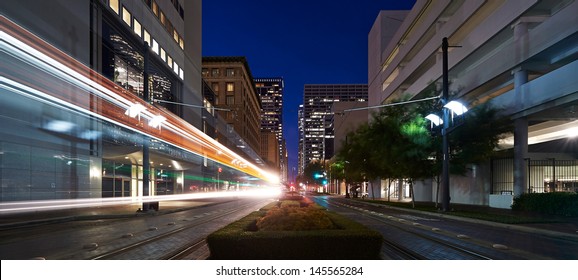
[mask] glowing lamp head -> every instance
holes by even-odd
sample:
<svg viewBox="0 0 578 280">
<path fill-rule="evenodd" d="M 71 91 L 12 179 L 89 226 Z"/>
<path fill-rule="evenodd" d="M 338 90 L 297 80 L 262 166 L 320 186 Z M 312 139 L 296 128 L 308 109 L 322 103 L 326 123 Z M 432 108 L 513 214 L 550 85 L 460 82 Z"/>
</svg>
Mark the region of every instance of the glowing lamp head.
<svg viewBox="0 0 578 280">
<path fill-rule="evenodd" d="M 430 114 L 425 117 L 425 118 L 431 121 L 433 125 L 438 126 L 442 124 L 443 124 L 443 120 L 438 116 L 434 114 Z"/>
<path fill-rule="evenodd" d="M 459 102 L 455 101 L 451 101 L 444 106 L 445 107 L 449 109 L 455 114 L 459 116 L 467 112 L 468 110 L 464 105 Z"/>
</svg>

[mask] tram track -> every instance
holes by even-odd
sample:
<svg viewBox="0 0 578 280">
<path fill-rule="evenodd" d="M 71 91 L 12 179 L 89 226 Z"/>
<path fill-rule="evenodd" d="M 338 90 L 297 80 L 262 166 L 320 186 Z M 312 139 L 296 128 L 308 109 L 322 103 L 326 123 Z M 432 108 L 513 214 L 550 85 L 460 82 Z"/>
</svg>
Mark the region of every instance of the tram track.
<svg viewBox="0 0 578 280">
<path fill-rule="evenodd" d="M 465 236 L 444 232 L 438 229 L 435 230 L 427 229 L 418 223 L 411 223 L 404 219 L 371 210 L 346 203 L 331 201 L 325 202 L 331 206 L 355 212 L 372 221 L 374 228 L 382 232 L 384 239 L 383 243 L 382 254 L 384 259 L 419 259 L 423 260 L 428 259 L 452 259 L 475 260 L 489 260 L 497 258 L 490 254 L 475 241 Z"/>
<path fill-rule="evenodd" d="M 180 227 L 163 232 L 150 237 L 127 244 L 120 247 L 112 248 L 91 257 L 88 259 L 95 260 L 118 259 L 184 259 L 206 245 L 204 237 L 195 237 L 200 227 L 223 218 L 240 213 L 249 208 L 253 208 L 261 203 L 254 202 L 250 202 L 241 206 L 214 214 L 206 215 L 202 218 L 198 218 L 180 226 Z"/>
<path fill-rule="evenodd" d="M 190 243 L 183 246 L 178 249 L 164 255 L 160 260 L 174 260 L 195 259 L 205 259 L 209 257 L 208 252 L 199 252 L 203 248 L 208 246 L 205 238 L 201 238 L 203 239 L 196 240 Z M 191 256 L 195 256 L 192 259 Z"/>
</svg>

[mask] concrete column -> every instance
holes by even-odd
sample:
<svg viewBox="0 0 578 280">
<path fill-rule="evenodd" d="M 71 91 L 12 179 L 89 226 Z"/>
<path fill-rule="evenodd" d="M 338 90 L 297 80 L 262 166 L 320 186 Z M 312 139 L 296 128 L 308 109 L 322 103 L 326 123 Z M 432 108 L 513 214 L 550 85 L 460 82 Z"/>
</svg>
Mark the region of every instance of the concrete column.
<svg viewBox="0 0 578 280">
<path fill-rule="evenodd" d="M 518 197 L 519 196 L 524 193 L 527 188 L 527 164 L 526 162 L 528 150 L 528 122 L 526 118 L 519 118 L 514 121 L 514 189 L 514 196 Z"/>
<path fill-rule="evenodd" d="M 514 196 L 519 196 L 524 193 L 527 187 L 527 165 L 526 161 L 528 152 L 528 121 L 526 117 L 522 117 L 514 120 L 514 192 Z M 517 104 L 524 104 L 524 96 L 520 87 L 528 81 L 527 71 L 523 70 L 519 70 L 514 73 L 514 81 Z"/>
<path fill-rule="evenodd" d="M 528 152 L 528 121 L 526 117 L 521 117 L 514 120 L 514 187 L 513 191 L 515 197 L 519 196 L 525 192 L 527 184 L 527 167 L 526 160 Z M 519 21 L 511 27 L 514 29 L 514 39 L 516 43 L 515 50 L 515 54 L 518 61 L 522 62 L 525 57 L 527 57 L 528 45 L 527 39 L 528 29 L 528 24 L 524 21 Z M 528 73 L 523 67 L 513 70 L 514 80 L 514 85 L 516 104 L 519 106 L 523 107 L 525 103 L 525 96 L 523 95 L 522 86 L 528 82 Z"/>
<path fill-rule="evenodd" d="M 529 49 L 528 44 L 529 44 L 528 39 L 528 23 L 524 21 L 519 21 L 513 25 L 515 45 L 515 49 L 516 61 L 520 62 L 524 59 L 528 57 L 528 53 Z"/>
</svg>

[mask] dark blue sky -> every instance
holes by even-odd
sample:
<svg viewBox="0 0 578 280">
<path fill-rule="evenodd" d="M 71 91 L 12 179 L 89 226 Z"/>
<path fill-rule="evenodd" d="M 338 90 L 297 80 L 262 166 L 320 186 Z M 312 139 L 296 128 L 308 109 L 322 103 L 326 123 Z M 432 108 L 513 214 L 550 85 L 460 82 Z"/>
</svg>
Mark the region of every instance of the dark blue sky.
<svg viewBox="0 0 578 280">
<path fill-rule="evenodd" d="M 416 0 L 243 0 L 204 0 L 203 5 L 202 56 L 246 56 L 253 77 L 283 77 L 285 85 L 284 93 L 283 124 L 289 155 L 289 176 L 293 175 L 293 167 L 297 167 L 298 139 L 298 122 L 297 117 L 298 107 L 302 102 L 304 84 L 334 84 L 367 83 L 367 36 L 380 10 L 410 10 Z"/>
</svg>

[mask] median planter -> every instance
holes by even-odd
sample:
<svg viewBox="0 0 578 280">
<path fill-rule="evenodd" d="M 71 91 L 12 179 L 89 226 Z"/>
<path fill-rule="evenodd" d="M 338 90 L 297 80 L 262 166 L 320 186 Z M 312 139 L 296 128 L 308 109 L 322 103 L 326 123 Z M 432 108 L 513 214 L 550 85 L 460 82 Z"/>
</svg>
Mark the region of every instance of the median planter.
<svg viewBox="0 0 578 280">
<path fill-rule="evenodd" d="M 257 211 L 209 235 L 207 241 L 210 251 L 210 259 L 251 259 L 278 260 L 313 259 L 318 260 L 341 259 L 347 260 L 354 259 L 379 259 L 382 241 L 381 234 L 343 216 L 314 207 L 315 209 L 323 212 L 332 224 L 329 229 L 311 229 L 311 221 L 304 221 L 308 230 L 259 230 L 257 225 L 258 221 L 264 222 L 262 218 L 272 211 L 280 211 L 274 208 L 267 211 Z M 299 216 L 291 212 L 284 216 L 282 224 L 290 224 L 288 216 Z M 319 213 L 315 212 L 310 216 L 306 219 L 318 219 Z M 297 227 L 298 222 L 289 227 Z M 264 223 L 271 225 L 270 221 Z M 321 224 L 325 224 L 324 220 Z"/>
</svg>

